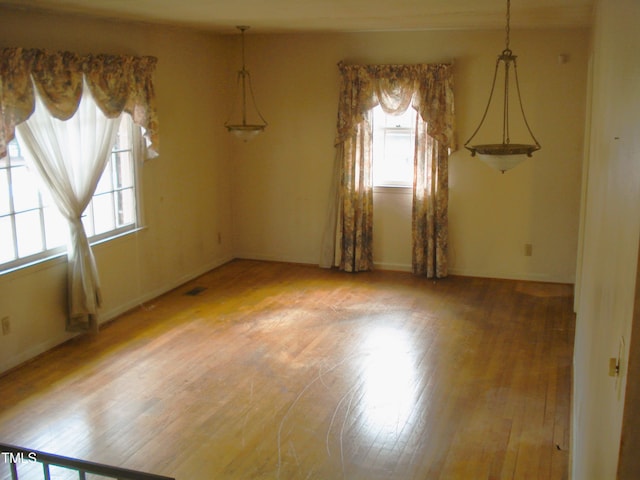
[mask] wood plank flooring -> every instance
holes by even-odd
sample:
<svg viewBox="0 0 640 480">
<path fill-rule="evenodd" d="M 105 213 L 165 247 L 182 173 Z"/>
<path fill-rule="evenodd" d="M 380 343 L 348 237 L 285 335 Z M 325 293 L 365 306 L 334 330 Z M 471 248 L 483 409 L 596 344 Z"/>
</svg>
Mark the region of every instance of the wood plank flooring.
<svg viewBox="0 0 640 480">
<path fill-rule="evenodd" d="M 435 282 L 406 273 L 380 272 L 350 274 L 308 266 L 239 260 L 219 268 L 105 326 L 99 335 L 75 339 L 0 378 L 0 441 L 79 458 L 191 480 L 242 479 L 402 479 L 567 479 L 571 366 L 574 325 L 570 285 L 455 277 Z M 0 461 L 0 479 L 8 479 L 8 468 Z M 205 288 L 198 296 L 184 294 L 196 286 Z"/>
</svg>

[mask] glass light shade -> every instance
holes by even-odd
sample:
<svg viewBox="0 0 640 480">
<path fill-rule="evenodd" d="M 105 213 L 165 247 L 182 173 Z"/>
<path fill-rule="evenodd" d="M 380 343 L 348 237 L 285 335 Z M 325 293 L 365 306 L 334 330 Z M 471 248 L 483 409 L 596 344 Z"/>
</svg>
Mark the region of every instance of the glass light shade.
<svg viewBox="0 0 640 480">
<path fill-rule="evenodd" d="M 469 146 L 465 147 L 472 152 L 472 156 L 478 156 L 479 159 L 491 167 L 503 173 L 516 166 L 527 158 L 532 156 L 533 152 L 539 149 L 540 145 L 514 144 L 508 144 L 490 144 Z"/>
<path fill-rule="evenodd" d="M 242 68 L 238 73 L 237 78 L 238 88 L 237 97 L 239 101 L 240 118 L 230 119 L 235 116 L 233 110 L 230 118 L 224 123 L 227 130 L 242 141 L 247 142 L 257 136 L 265 130 L 267 123 L 261 114 L 256 105 L 251 82 L 251 77 L 249 72 L 245 67 L 244 33 L 250 27 L 246 26 L 238 26 L 237 28 L 241 31 L 242 47 Z M 263 123 L 247 123 L 249 116 L 255 121 L 259 118 Z M 248 116 L 247 102 L 247 97 L 249 100 L 249 112 L 251 115 Z M 236 113 L 237 111 L 234 107 Z"/>
<path fill-rule="evenodd" d="M 266 125 L 226 125 L 227 130 L 241 140 L 247 142 L 260 134 L 265 129 Z"/>
<path fill-rule="evenodd" d="M 483 154 L 477 154 L 477 157 L 482 161 L 491 167 L 503 173 L 511 169 L 519 164 L 523 161 L 528 158 L 528 155 L 524 154 L 497 155 Z"/>
</svg>

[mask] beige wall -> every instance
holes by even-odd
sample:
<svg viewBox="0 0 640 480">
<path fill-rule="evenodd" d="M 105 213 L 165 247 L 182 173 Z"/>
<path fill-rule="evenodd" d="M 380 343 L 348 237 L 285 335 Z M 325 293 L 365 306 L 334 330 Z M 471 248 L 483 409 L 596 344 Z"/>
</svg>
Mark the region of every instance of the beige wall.
<svg viewBox="0 0 640 480">
<path fill-rule="evenodd" d="M 331 177 L 338 82 L 336 64 L 339 60 L 386 63 L 455 61 L 459 139 L 461 144 L 476 126 L 486 98 L 493 62 L 502 45 L 502 32 L 431 32 L 319 35 L 248 36 L 248 64 L 254 77 L 257 100 L 270 125 L 265 136 L 245 145 L 229 139 L 221 126 L 229 109 L 230 71 L 235 69 L 237 40 L 173 29 L 1 11 L 0 46 L 19 46 L 66 50 L 157 55 L 159 62 L 156 78 L 161 131 L 162 156 L 145 164 L 143 196 L 147 229 L 95 248 L 104 288 L 104 318 L 111 317 L 235 256 L 317 263 Z M 640 339 L 631 338 L 640 219 L 637 214 L 640 201 L 640 127 L 639 66 L 628 58 L 640 49 L 640 7 L 635 0 L 599 3 L 593 53 L 593 101 L 584 201 L 583 252 L 580 274 L 575 352 L 572 448 L 572 478 L 581 479 L 616 478 L 621 430 L 638 428 L 633 404 L 624 406 L 629 346 L 637 350 Z M 573 282 L 578 225 L 579 187 L 589 33 L 583 30 L 513 31 L 512 45 L 518 57 L 527 117 L 544 148 L 533 159 L 502 176 L 460 151 L 452 156 L 450 166 L 450 257 L 452 273 Z M 65 264 L 61 259 L 0 277 L 0 317 L 11 316 L 12 334 L 0 337 L 0 372 L 64 340 Z M 376 194 L 376 212 L 390 212 L 377 221 L 375 258 L 379 265 L 400 269 L 408 262 L 406 238 L 392 232 L 406 228 L 402 195 L 388 199 Z M 621 378 L 607 376 L 608 358 L 617 356 L 623 339 Z M 533 257 L 523 257 L 523 244 L 533 243 Z M 634 478 L 638 472 L 624 470 L 621 478 Z M 559 54 L 568 55 L 568 63 L 558 63 Z"/>
<path fill-rule="evenodd" d="M 247 52 L 259 106 L 270 124 L 264 136 L 236 148 L 234 166 L 234 249 L 236 256 L 318 263 L 334 155 L 332 144 L 335 128 L 338 88 L 337 61 L 369 63 L 405 63 L 455 61 L 455 91 L 459 141 L 462 145 L 478 124 L 487 100 L 496 57 L 504 46 L 503 31 L 457 32 L 424 32 L 314 35 L 256 35 L 248 37 Z M 527 117 L 543 149 L 530 160 L 504 175 L 490 169 L 461 149 L 452 155 L 450 165 L 450 267 L 453 274 L 574 282 L 578 226 L 588 43 L 587 30 L 537 30 L 512 32 L 511 46 L 519 57 L 519 72 Z M 374 223 L 403 230 L 383 239 L 381 226 L 374 235 L 374 259 L 380 267 L 410 269 L 408 212 L 403 218 L 374 218 Z M 377 194 L 375 202 L 377 208 L 385 201 L 397 202 L 397 195 L 384 199 L 384 194 Z M 533 257 L 524 257 L 524 244 L 533 244 Z M 560 54 L 568 55 L 564 65 L 557 61 Z M 397 216 L 395 205 L 386 210 Z"/>
<path fill-rule="evenodd" d="M 108 319 L 236 256 L 307 263 L 318 263 L 332 176 L 338 85 L 336 62 L 389 63 L 441 62 L 455 60 L 457 113 L 460 144 L 476 127 L 486 101 L 495 58 L 503 47 L 503 31 L 425 32 L 350 34 L 264 35 L 251 31 L 247 38 L 247 64 L 252 73 L 257 101 L 269 124 L 266 133 L 247 145 L 229 137 L 222 127 L 230 107 L 235 71 L 239 66 L 238 35 L 224 37 L 177 29 L 1 10 L 0 46 L 21 46 L 63 50 L 154 55 L 159 58 L 156 78 L 162 155 L 144 165 L 143 199 L 147 229 L 95 248 L 105 299 L 102 319 Z M 588 33 L 585 29 L 513 31 L 511 43 L 520 60 L 519 69 L 527 116 L 544 150 L 505 176 L 493 171 L 461 150 L 453 154 L 450 165 L 450 264 L 452 273 L 570 282 L 574 281 Z M 64 332 L 64 261 L 56 261 L 0 277 L 0 317 L 10 315 L 13 333 L 0 338 L 0 370 L 4 370 L 67 338 Z M 375 260 L 382 268 L 409 269 L 408 216 L 401 216 L 402 198 L 376 194 Z M 533 243 L 533 257 L 524 257 L 524 243 Z M 568 63 L 558 64 L 559 54 L 568 55 Z"/>
<path fill-rule="evenodd" d="M 264 136 L 247 145 L 230 140 L 223 128 L 237 55 L 237 39 L 166 28 L 1 11 L 0 45 L 96 52 L 147 54 L 159 57 L 156 79 L 161 130 L 161 156 L 144 165 L 143 199 L 147 229 L 96 248 L 106 303 L 102 318 L 109 318 L 235 256 L 317 263 L 331 181 L 338 82 L 336 62 L 399 63 L 455 61 L 457 110 L 460 144 L 472 133 L 482 113 L 495 58 L 503 43 L 502 32 L 429 32 L 311 35 L 248 35 L 248 60 L 259 105 L 270 124 Z M 637 206 L 640 199 L 638 65 L 626 57 L 640 49 L 638 4 L 633 0 L 600 3 L 594 49 L 593 115 L 584 208 L 583 260 L 579 282 L 572 440 L 573 479 L 615 478 L 626 382 L 625 362 L 619 381 L 607 376 L 607 358 L 617 355 L 621 336 L 630 344 L 639 226 Z M 571 282 L 574 278 L 589 33 L 585 30 L 513 31 L 512 46 L 518 56 L 525 110 L 543 149 L 531 160 L 502 176 L 461 151 L 454 153 L 450 163 L 450 264 L 452 273 Z M 12 334 L 0 337 L 0 372 L 64 340 L 65 264 L 61 259 L 0 277 L 0 317 L 11 316 Z M 408 263 L 407 239 L 392 232 L 406 228 L 402 195 L 388 199 L 376 194 L 376 212 L 390 212 L 377 221 L 375 257 L 379 265 L 397 269 Z M 524 243 L 533 244 L 533 257 L 524 257 Z M 628 411 L 624 421 L 633 428 L 638 422 Z M 568 63 L 557 62 L 560 54 L 568 55 Z"/>
<path fill-rule="evenodd" d="M 98 246 L 94 249 L 101 275 L 105 303 L 101 318 L 108 319 L 230 259 L 232 230 L 231 220 L 230 157 L 231 144 L 222 126 L 227 112 L 228 65 L 225 40 L 183 30 L 88 20 L 79 18 L 17 13 L 1 9 L 0 47 L 15 46 L 74 51 L 80 53 L 121 53 L 157 56 L 159 60 L 155 78 L 160 126 L 160 155 L 143 166 L 143 200 L 146 228 L 138 233 Z M 0 372 L 68 338 L 64 332 L 65 278 L 65 263 L 61 259 L 0 277 L 0 317 L 11 316 L 12 334 L 0 337 Z M 218 232 L 222 237 L 222 244 L 218 244 Z"/>
<path fill-rule="evenodd" d="M 631 337 L 633 317 L 640 221 L 638 210 L 640 202 L 640 72 L 637 57 L 640 50 L 640 4 L 635 0 L 620 0 L 613 2 L 602 0 L 598 2 L 593 44 L 591 121 L 585 191 L 581 272 L 578 283 L 577 321 L 574 361 L 573 434 L 573 478 L 583 480 L 616 479 L 626 386 L 632 379 L 627 376 L 628 351 L 639 348 L 640 339 Z M 630 404 L 624 418 L 625 427 L 638 430 L 640 423 L 637 404 Z M 620 377 L 608 377 L 608 361 L 621 355 Z M 633 471 L 633 462 L 626 462 L 620 478 L 638 478 L 640 471 Z M 637 445 L 627 455 L 637 455 Z"/>
</svg>

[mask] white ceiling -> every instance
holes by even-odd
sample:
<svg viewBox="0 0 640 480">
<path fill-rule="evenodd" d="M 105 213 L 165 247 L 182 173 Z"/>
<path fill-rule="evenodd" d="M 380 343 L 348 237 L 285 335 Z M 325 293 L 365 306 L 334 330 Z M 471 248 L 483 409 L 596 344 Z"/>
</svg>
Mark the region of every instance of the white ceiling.
<svg viewBox="0 0 640 480">
<path fill-rule="evenodd" d="M 234 32 L 236 25 L 250 25 L 255 33 L 288 32 L 387 31 L 441 29 L 480 29 L 505 27 L 506 0 L 0 0 L 0 4 L 28 10 L 34 9 L 184 26 L 224 33 Z M 511 0 L 511 26 L 515 28 L 582 27 L 590 25 L 594 0 Z"/>
</svg>

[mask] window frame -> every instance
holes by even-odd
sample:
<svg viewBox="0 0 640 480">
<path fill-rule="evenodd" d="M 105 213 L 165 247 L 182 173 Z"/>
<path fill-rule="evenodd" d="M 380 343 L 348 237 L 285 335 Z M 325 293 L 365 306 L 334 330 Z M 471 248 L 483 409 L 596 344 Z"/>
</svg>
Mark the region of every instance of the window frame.
<svg viewBox="0 0 640 480">
<path fill-rule="evenodd" d="M 414 168 L 413 161 L 415 157 L 416 125 L 415 120 L 416 110 L 409 106 L 406 111 L 399 115 L 387 114 L 379 104 L 372 110 L 372 184 L 375 191 L 384 191 L 390 189 L 412 189 L 413 185 L 413 174 Z M 409 137 L 408 140 L 411 146 L 411 174 L 404 180 L 391 179 L 388 175 L 384 176 L 376 175 L 376 171 L 380 169 L 379 162 L 382 158 L 384 162 L 386 150 L 385 145 L 388 133 L 403 134 Z M 389 120 L 395 117 L 402 119 L 403 116 L 407 116 L 413 120 L 410 126 L 402 125 L 388 126 Z M 381 117 L 385 119 L 385 126 L 380 126 L 376 120 L 380 120 Z M 385 152 L 380 153 L 376 146 L 380 146 L 381 143 Z M 383 139 L 378 138 L 380 134 L 384 135 Z M 375 168 L 378 163 L 378 169 Z"/>
<path fill-rule="evenodd" d="M 135 124 L 129 114 L 124 112 L 122 121 L 128 123 L 130 141 L 126 148 L 113 148 L 103 174 L 110 168 L 113 170 L 114 155 L 125 152 L 130 152 L 132 169 L 132 186 L 119 188 L 112 185 L 112 189 L 94 194 L 83 215 L 83 220 L 86 215 L 87 210 L 92 209 L 94 200 L 98 196 L 108 195 L 118 191 L 129 189 L 133 190 L 133 213 L 135 217 L 133 222 L 87 237 L 91 246 L 97 245 L 138 231 L 143 228 L 142 216 L 141 187 L 142 183 L 141 174 L 141 155 L 140 142 L 143 142 L 141 127 Z M 23 269 L 64 256 L 68 253 L 66 244 L 42 250 L 33 254 L 17 258 L 0 264 L 0 276 Z M 13 225 L 13 234 L 14 251 L 17 255 L 18 238 L 15 227 L 15 212 L 13 191 L 15 187 L 11 180 L 11 163 L 4 167 L 0 167 L 2 170 L 6 169 L 9 192 L 10 211 L 0 217 L 10 217 Z M 46 238 L 44 214 L 44 208 L 56 208 L 55 205 L 48 205 L 43 199 L 44 195 L 38 187 L 38 207 L 30 210 L 39 210 L 42 240 Z M 7 148 L 8 156 L 11 148 Z M 12 142 L 18 142 L 16 137 Z M 114 209 L 114 219 L 117 214 Z M 35 177 L 32 181 L 38 181 Z"/>
</svg>

